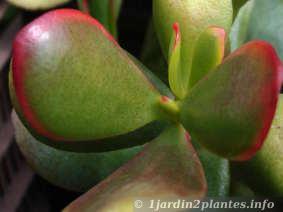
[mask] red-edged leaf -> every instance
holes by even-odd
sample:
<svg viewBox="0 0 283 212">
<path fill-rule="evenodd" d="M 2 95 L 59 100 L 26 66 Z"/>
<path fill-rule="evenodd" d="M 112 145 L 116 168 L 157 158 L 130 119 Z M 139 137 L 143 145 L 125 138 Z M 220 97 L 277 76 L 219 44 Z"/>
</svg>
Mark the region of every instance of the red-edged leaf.
<svg viewBox="0 0 283 212">
<path fill-rule="evenodd" d="M 72 142 L 91 141 L 126 134 L 146 125 L 157 119 L 158 103 L 160 95 L 140 69 L 118 45 L 111 35 L 105 30 L 101 24 L 91 17 L 77 10 L 61 9 L 49 12 L 35 20 L 20 31 L 15 40 L 13 48 L 13 58 L 11 68 L 11 92 L 14 105 L 17 112 L 26 125 L 36 134 L 51 140 Z"/>
<path fill-rule="evenodd" d="M 196 141 L 200 142 L 209 149 L 214 152 L 223 156 L 237 160 L 246 160 L 253 156 L 261 146 L 268 132 L 275 112 L 278 96 L 282 81 L 281 77 L 282 73 L 282 65 L 273 47 L 269 44 L 263 41 L 254 41 L 245 45 L 227 57 L 221 66 L 198 83 L 189 94 L 187 98 L 181 103 L 181 121 Z"/>
<path fill-rule="evenodd" d="M 186 133 L 181 126 L 174 126 L 169 128 L 156 139 L 149 143 L 142 152 L 127 164 L 118 170 L 112 175 L 69 205 L 64 211 L 69 212 L 77 211 L 81 212 L 86 211 L 134 211 L 134 200 L 143 198 L 158 199 L 178 199 L 201 198 L 205 196 L 206 190 L 206 182 L 202 167 L 195 151 L 187 138 Z"/>
</svg>

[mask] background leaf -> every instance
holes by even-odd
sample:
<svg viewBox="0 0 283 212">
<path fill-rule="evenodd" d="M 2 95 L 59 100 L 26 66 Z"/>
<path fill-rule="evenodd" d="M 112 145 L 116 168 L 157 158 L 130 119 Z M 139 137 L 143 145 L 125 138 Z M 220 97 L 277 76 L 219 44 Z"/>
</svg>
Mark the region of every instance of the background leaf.
<svg viewBox="0 0 283 212">
<path fill-rule="evenodd" d="M 45 179 L 55 185 L 70 190 L 83 192 L 87 191 L 97 183 L 104 179 L 130 159 L 142 149 L 142 147 L 138 146 L 130 148 L 113 151 L 97 153 L 77 153 L 60 150 L 44 144 L 34 138 L 23 125 L 15 113 L 12 114 L 15 129 L 16 141 L 20 148 L 20 149 L 28 163 L 33 169 L 38 174 Z"/>
<path fill-rule="evenodd" d="M 274 46 L 282 60 L 283 58 L 283 39 L 282 35 L 283 31 L 283 21 L 282 17 L 283 9 L 283 2 L 280 0 L 264 1 L 266 0 L 251 0 L 246 3 L 244 7 L 242 7 L 233 25 L 230 36 L 232 49 L 236 49 L 241 45 L 251 40 L 258 39 L 264 40 L 270 42 Z"/>
<path fill-rule="evenodd" d="M 280 99 L 277 108 L 276 114 L 272 124 L 271 129 L 265 142 L 261 150 L 250 160 L 244 163 L 234 163 L 233 167 L 237 173 L 246 182 L 253 188 L 253 190 L 263 195 L 274 196 L 282 197 L 283 195 L 283 152 L 282 148 L 283 130 L 283 95 L 280 95 Z"/>
</svg>

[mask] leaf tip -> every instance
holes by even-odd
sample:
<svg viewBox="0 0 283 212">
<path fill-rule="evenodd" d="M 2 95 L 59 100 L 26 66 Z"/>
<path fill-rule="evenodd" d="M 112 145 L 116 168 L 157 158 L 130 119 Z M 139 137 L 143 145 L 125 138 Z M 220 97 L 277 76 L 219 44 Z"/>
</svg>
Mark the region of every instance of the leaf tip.
<svg viewBox="0 0 283 212">
<path fill-rule="evenodd" d="M 178 44 L 180 42 L 181 36 L 179 24 L 178 22 L 175 22 L 172 27 L 174 31 L 175 35 L 174 39 L 174 43 L 173 48 L 175 48 Z"/>
</svg>

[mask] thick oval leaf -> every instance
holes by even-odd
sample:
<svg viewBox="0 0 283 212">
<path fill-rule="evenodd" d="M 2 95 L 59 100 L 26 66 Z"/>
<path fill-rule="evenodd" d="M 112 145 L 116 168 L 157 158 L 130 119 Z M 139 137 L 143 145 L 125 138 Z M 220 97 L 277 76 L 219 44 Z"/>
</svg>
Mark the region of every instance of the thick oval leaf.
<svg viewBox="0 0 283 212">
<path fill-rule="evenodd" d="M 6 0 L 10 3 L 22 8 L 29 10 L 40 10 L 47 9 L 58 6 L 65 3 L 69 2 L 71 0 Z"/>
<path fill-rule="evenodd" d="M 171 40 L 172 30 L 172 26 L 175 22 L 179 23 L 182 39 L 181 56 L 182 72 L 185 73 L 183 76 L 185 82 L 183 86 L 188 87 L 195 43 L 200 34 L 206 29 L 211 26 L 215 26 L 223 28 L 228 33 L 232 22 L 232 0 L 158 0 L 153 0 L 153 12 L 155 27 L 164 54 L 169 60 L 168 55 L 169 45 Z"/>
<path fill-rule="evenodd" d="M 280 95 L 280 99 L 278 104 L 276 113 L 272 124 L 271 129 L 265 142 L 261 150 L 250 160 L 244 163 L 240 163 L 234 164 L 235 169 L 239 172 L 245 181 L 249 183 L 252 188 L 263 195 L 268 195 L 282 197 L 283 195 L 283 151 L 282 147 L 283 141 L 283 95 Z"/>
<path fill-rule="evenodd" d="M 28 131 L 20 121 L 15 113 L 13 113 L 12 117 L 15 130 L 16 141 L 20 148 L 20 149 L 28 163 L 33 169 L 38 174 L 53 184 L 69 190 L 84 192 L 86 191 L 105 178 L 129 160 L 143 148 L 141 146 L 113 151 L 98 153 L 76 153 L 60 150 L 57 149 L 44 144 L 35 139 Z"/>
<path fill-rule="evenodd" d="M 157 115 L 157 103 L 160 97 L 158 92 L 136 65 L 96 20 L 76 10 L 63 9 L 50 12 L 37 19 L 23 29 L 18 35 L 14 42 L 12 66 L 12 83 L 16 96 L 14 103 L 17 111 L 34 133 L 53 140 L 72 141 L 81 141 L 98 139 L 127 133 L 143 126 L 155 120 Z"/>
<path fill-rule="evenodd" d="M 55 142 L 51 140 L 46 139 L 42 139 L 42 137 L 35 135 L 37 139 L 43 142 L 48 145 L 61 150 L 75 152 L 84 152 L 82 153 L 91 152 L 100 152 L 111 151 L 124 148 L 128 148 L 134 146 L 143 144 L 153 139 L 159 135 L 164 129 L 164 128 L 168 126 L 169 122 L 165 120 L 155 121 L 148 124 L 143 127 L 128 133 L 117 136 L 96 140 L 90 141 L 71 142 L 65 141 Z M 173 98 L 173 96 L 168 87 L 149 70 L 144 66 L 134 57 L 128 53 L 127 54 L 132 60 L 140 69 L 147 78 L 161 94 L 168 97 Z M 15 98 L 16 97 L 12 84 L 11 86 L 12 81 L 10 80 L 10 95 L 15 108 L 19 108 L 18 104 Z M 25 122 L 22 122 L 26 125 L 28 125 Z M 13 78 L 10 75 L 10 79 Z M 25 120 L 22 118 L 23 121 Z"/>
<path fill-rule="evenodd" d="M 223 64 L 196 85 L 185 100 L 181 103 L 181 108 L 180 117 L 181 121 L 192 136 L 193 139 L 201 143 L 210 150 L 220 155 L 237 160 L 245 160 L 254 155 L 261 146 L 269 130 L 275 111 L 279 92 L 281 85 L 282 65 L 275 51 L 271 45 L 263 41 L 255 41 L 247 44 L 236 51 L 226 58 Z"/>
<path fill-rule="evenodd" d="M 88 13 L 99 21 L 113 36 L 117 37 L 117 21 L 122 3 L 122 0 L 77 0 L 78 2 L 79 8 L 83 11 Z"/>
<path fill-rule="evenodd" d="M 171 199 L 175 198 L 179 199 L 200 198 L 204 197 L 206 192 L 206 183 L 201 164 L 191 144 L 186 138 L 186 134 L 183 128 L 179 126 L 175 126 L 168 129 L 156 139 L 148 144 L 143 151 L 127 164 L 119 169 L 113 174 L 101 183 L 79 198 L 69 205 L 64 211 L 128 211 L 133 211 L 134 199 L 146 198 Z"/>
</svg>

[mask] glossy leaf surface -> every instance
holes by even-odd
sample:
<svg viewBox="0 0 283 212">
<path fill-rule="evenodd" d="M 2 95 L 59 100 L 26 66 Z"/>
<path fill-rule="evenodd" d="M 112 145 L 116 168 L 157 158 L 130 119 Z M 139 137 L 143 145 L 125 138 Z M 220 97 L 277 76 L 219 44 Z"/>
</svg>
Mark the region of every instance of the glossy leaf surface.
<svg viewBox="0 0 283 212">
<path fill-rule="evenodd" d="M 222 28 L 227 32 L 229 31 L 232 20 L 232 4 L 231 0 L 157 0 L 153 0 L 153 13 L 155 28 L 164 54 L 169 60 L 168 55 L 172 32 L 172 25 L 177 22 L 180 28 L 180 32 L 182 36 L 181 60 L 182 66 L 182 70 L 185 74 L 183 76 L 187 88 L 188 87 L 195 44 L 200 34 L 206 29 L 211 26 L 214 26 Z"/>
<path fill-rule="evenodd" d="M 156 139 L 149 143 L 141 153 L 123 167 L 119 169 L 112 175 L 68 206 L 64 211 L 134 211 L 133 203 L 136 198 L 156 198 L 160 199 L 165 198 L 180 198 L 184 199 L 193 198 L 203 198 L 206 192 L 206 184 L 204 174 L 199 160 L 191 144 L 186 138 L 185 131 L 179 126 L 175 126 L 168 129 Z"/>
<path fill-rule="evenodd" d="M 129 160 L 143 148 L 140 146 L 113 151 L 97 153 L 77 153 L 56 149 L 40 142 L 31 135 L 18 118 L 14 112 L 13 115 L 13 121 L 15 129 L 16 141 L 26 160 L 36 173 L 53 184 L 66 189 L 76 191 L 84 192 L 88 190 L 97 183 L 104 179 L 113 172 Z"/>
<path fill-rule="evenodd" d="M 9 2 L 19 7 L 29 10 L 40 10 L 47 9 L 58 6 L 65 3 L 69 2 L 71 0 L 6 0 Z"/>
<path fill-rule="evenodd" d="M 75 141 L 93 140 L 127 133 L 148 124 L 156 119 L 156 109 L 159 98 L 158 92 L 138 67 L 118 45 L 115 41 L 96 20 L 76 10 L 62 9 L 47 13 L 26 26 L 18 35 L 14 43 L 12 66 L 12 84 L 15 90 L 16 96 L 15 106 L 18 113 L 26 120 L 27 124 L 35 133 L 52 140 Z"/>
<path fill-rule="evenodd" d="M 267 138 L 261 150 L 250 160 L 244 163 L 237 163 L 236 168 L 242 176 L 242 180 L 243 179 L 251 185 L 254 190 L 264 195 L 269 195 L 279 197 L 283 197 L 283 181 L 282 183 L 283 175 L 283 151 L 282 147 L 283 141 L 283 95 L 280 95 L 280 99 L 278 104 L 276 113 L 270 130 Z"/>
<path fill-rule="evenodd" d="M 185 100 L 180 103 L 181 110 L 180 114 L 180 118 L 185 127 L 190 133 L 193 139 L 201 143 L 210 150 L 220 155 L 237 160 L 245 160 L 251 158 L 261 146 L 269 130 L 275 111 L 279 92 L 281 85 L 282 65 L 275 51 L 271 45 L 262 41 L 255 41 L 247 44 L 237 50 L 227 57 L 219 67 L 196 85 Z"/>
</svg>

